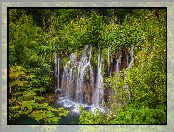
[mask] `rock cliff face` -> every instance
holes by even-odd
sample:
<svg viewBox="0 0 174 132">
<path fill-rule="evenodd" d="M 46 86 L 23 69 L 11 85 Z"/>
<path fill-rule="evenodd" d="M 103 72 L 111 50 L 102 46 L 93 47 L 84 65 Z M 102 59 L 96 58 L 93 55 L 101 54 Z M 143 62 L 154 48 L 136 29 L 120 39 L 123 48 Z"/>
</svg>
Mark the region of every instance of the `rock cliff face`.
<svg viewBox="0 0 174 132">
<path fill-rule="evenodd" d="M 90 82 L 88 80 L 86 83 L 84 93 L 85 91 L 85 103 L 86 101 L 88 105 L 91 105 L 92 103 L 92 87 Z"/>
</svg>

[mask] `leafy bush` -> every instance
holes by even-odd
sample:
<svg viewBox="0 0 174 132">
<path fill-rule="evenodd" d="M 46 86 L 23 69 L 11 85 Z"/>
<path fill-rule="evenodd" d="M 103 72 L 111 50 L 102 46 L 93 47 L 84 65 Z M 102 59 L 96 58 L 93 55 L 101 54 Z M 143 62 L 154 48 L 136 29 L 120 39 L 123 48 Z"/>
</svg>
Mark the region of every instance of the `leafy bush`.
<svg viewBox="0 0 174 132">
<path fill-rule="evenodd" d="M 27 84 L 29 80 L 35 77 L 34 75 L 29 75 L 29 76 L 25 73 L 27 72 L 25 68 L 23 68 L 20 66 L 15 66 L 17 67 L 10 68 L 9 75 L 11 82 L 9 85 L 11 97 L 9 100 L 9 118 L 10 122 L 12 122 L 21 115 L 25 114 L 26 115 L 33 118 L 39 122 L 40 120 L 44 120 L 46 124 L 58 124 L 58 122 L 61 118 L 59 117 L 64 116 L 68 115 L 68 111 L 63 109 L 62 107 L 60 108 L 53 108 L 47 103 L 43 103 L 44 97 L 38 96 L 35 94 L 39 91 L 41 91 L 37 88 L 29 87 L 25 84 Z M 58 112 L 58 116 L 54 115 Z M 28 81 L 24 81 L 27 79 Z"/>
</svg>

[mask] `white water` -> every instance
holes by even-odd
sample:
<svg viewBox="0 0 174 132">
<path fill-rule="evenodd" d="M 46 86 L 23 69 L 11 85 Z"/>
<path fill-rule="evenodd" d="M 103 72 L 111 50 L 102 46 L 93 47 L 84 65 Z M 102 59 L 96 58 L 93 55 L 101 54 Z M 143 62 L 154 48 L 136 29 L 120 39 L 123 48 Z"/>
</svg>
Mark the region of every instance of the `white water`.
<svg viewBox="0 0 174 132">
<path fill-rule="evenodd" d="M 118 82 L 118 72 L 120 71 L 121 61 L 120 53 L 119 52 L 118 57 L 116 63 L 116 82 Z"/>
<path fill-rule="evenodd" d="M 117 60 L 116 67 L 116 75 L 117 75 L 120 69 L 121 63 L 121 57 L 119 56 Z"/>
<path fill-rule="evenodd" d="M 74 89 L 76 76 L 75 78 L 75 70 L 77 65 L 76 62 L 77 64 L 76 59 L 76 53 L 72 53 L 70 57 L 70 59 L 64 67 L 62 82 L 61 89 L 61 93 L 63 93 L 63 95 L 64 95 L 68 98 L 73 98 L 71 97 L 71 93 Z"/>
<path fill-rule="evenodd" d="M 90 112 L 94 113 L 95 109 L 97 108 L 101 109 L 99 110 L 103 112 L 105 111 L 103 107 L 97 107 L 93 104 L 94 105 L 80 104 L 65 97 L 60 97 L 57 103 L 59 103 L 60 104 L 66 108 L 70 108 L 71 112 L 78 113 L 80 113 L 79 107 L 80 105 L 84 108 Z"/>
<path fill-rule="evenodd" d="M 84 52 L 81 57 L 80 61 L 77 63 L 79 64 L 78 67 L 78 76 L 77 83 L 76 98 L 76 102 L 81 103 L 79 104 L 85 103 L 85 98 L 84 100 L 85 96 L 85 89 L 84 87 L 85 81 L 84 79 L 86 75 L 87 74 L 89 73 L 85 73 L 86 68 L 89 68 L 90 72 L 90 78 L 92 82 L 92 88 L 93 86 L 93 81 L 94 83 L 93 79 L 94 81 L 93 76 L 93 72 L 92 68 L 90 64 L 90 60 L 92 48 L 91 46 L 90 51 L 89 60 L 86 53 L 87 52 L 88 46 L 85 46 L 85 48 Z"/>
<path fill-rule="evenodd" d="M 110 77 L 111 73 L 109 68 L 110 62 L 110 47 L 108 45 L 108 74 Z"/>
<path fill-rule="evenodd" d="M 60 67 L 59 69 L 60 65 L 60 59 L 61 58 L 57 57 L 57 53 L 55 53 L 55 69 L 54 67 L 55 73 L 55 91 L 60 90 L 60 85 L 59 81 L 60 79 L 59 80 L 60 74 Z"/>
<path fill-rule="evenodd" d="M 128 66 L 128 70 L 127 70 L 125 78 L 127 78 L 129 70 L 132 65 L 134 58 L 134 46 L 132 44 L 130 53 L 131 59 L 131 60 Z M 129 85 L 124 85 L 125 90 L 128 94 L 128 98 L 130 101 L 130 92 L 128 86 Z"/>
<path fill-rule="evenodd" d="M 58 66 L 58 62 L 57 53 L 55 53 L 55 65 L 54 69 L 55 73 L 55 92 L 58 88 L 58 68 L 59 70 Z"/>
<path fill-rule="evenodd" d="M 103 107 L 104 95 L 103 85 L 102 66 L 102 58 L 100 49 L 99 47 L 97 65 L 97 70 L 94 74 L 91 64 L 90 60 L 92 56 L 91 54 L 92 50 L 92 47 L 86 46 L 85 47 L 80 56 L 78 55 L 77 57 L 77 53 L 72 53 L 69 59 L 69 60 L 63 68 L 63 72 L 61 76 L 61 84 L 59 83 L 60 67 L 60 59 L 59 57 L 55 63 L 55 71 L 57 71 L 57 75 L 58 83 L 56 88 L 58 89 L 61 88 L 61 96 L 58 101 L 61 104 L 65 107 L 69 108 L 74 112 L 78 113 L 79 111 L 79 106 L 81 105 L 93 113 L 96 108 L 98 108 L 103 111 L 104 111 Z M 116 77 L 120 70 L 121 62 L 120 52 L 119 55 L 116 61 L 116 67 L 115 72 L 116 70 Z M 130 53 L 131 58 L 130 62 L 127 55 L 127 64 L 129 61 L 128 68 L 132 65 L 134 58 L 133 59 L 134 54 L 133 50 L 134 48 L 132 45 Z M 88 90 L 90 86 L 91 90 L 91 93 L 92 91 L 91 98 L 91 103 L 88 102 L 87 92 L 87 88 Z M 110 72 L 111 74 L 111 70 L 109 68 L 110 58 L 110 50 L 108 46 L 108 73 Z M 125 86 L 125 90 L 127 89 L 128 91 L 128 87 L 126 84 Z M 96 76 L 96 79 L 94 79 L 94 76 Z M 56 70 L 56 66 L 57 64 L 57 68 Z"/>
<path fill-rule="evenodd" d="M 55 91 L 57 88 L 57 54 L 55 52 L 55 68 L 54 66 L 55 74 Z"/>
<path fill-rule="evenodd" d="M 95 106 L 98 107 L 99 107 L 99 104 L 100 102 L 103 103 L 103 93 L 104 95 L 102 84 L 103 86 L 103 78 L 101 73 L 102 61 L 101 60 L 100 49 L 99 47 L 98 58 L 98 68 L 97 66 L 98 71 L 97 76 L 97 83 L 95 91 L 94 102 Z"/>
<path fill-rule="evenodd" d="M 57 89 L 60 89 L 60 84 L 59 82 L 60 78 L 59 80 L 60 72 L 60 67 L 59 69 L 60 63 L 60 58 L 58 58 L 58 73 L 57 77 L 58 75 L 57 81 L 58 79 Z"/>
<path fill-rule="evenodd" d="M 133 62 L 134 58 L 133 55 L 134 57 L 134 46 L 132 44 L 130 53 L 131 59 L 131 61 L 128 66 L 128 70 L 130 68 Z"/>
<path fill-rule="evenodd" d="M 79 105 L 85 106 L 87 108 L 91 110 L 89 111 L 94 111 L 95 108 L 98 108 L 102 110 L 102 106 L 100 106 L 100 102 L 102 105 L 103 101 L 103 94 L 104 94 L 102 86 L 103 80 L 103 78 L 101 74 L 102 61 L 101 60 L 100 50 L 99 49 L 98 60 L 97 75 L 96 80 L 96 84 L 94 81 L 94 75 L 92 67 L 90 61 L 91 57 L 92 47 L 88 47 L 88 45 L 85 47 L 79 60 L 78 61 L 76 53 L 72 53 L 69 60 L 65 66 L 64 67 L 62 78 L 61 89 L 61 93 L 62 97 L 59 99 L 59 103 L 61 103 L 64 107 L 68 107 L 72 109 L 72 111 L 76 112 L 80 111 L 78 109 Z M 91 96 L 91 103 L 89 104 L 88 100 L 90 100 L 87 96 L 87 88 L 89 91 L 89 87 L 92 93 Z"/>
</svg>

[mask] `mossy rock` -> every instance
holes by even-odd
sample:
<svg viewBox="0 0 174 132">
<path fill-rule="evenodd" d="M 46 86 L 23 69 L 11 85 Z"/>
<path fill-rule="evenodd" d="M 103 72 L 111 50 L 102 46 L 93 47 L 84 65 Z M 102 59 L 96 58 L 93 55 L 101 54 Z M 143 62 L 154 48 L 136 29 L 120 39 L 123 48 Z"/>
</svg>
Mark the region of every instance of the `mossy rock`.
<svg viewBox="0 0 174 132">
<path fill-rule="evenodd" d="M 50 103 L 55 101 L 57 98 L 55 95 L 56 94 L 51 93 L 47 93 L 43 96 L 45 97 L 45 102 L 46 102 Z"/>
</svg>

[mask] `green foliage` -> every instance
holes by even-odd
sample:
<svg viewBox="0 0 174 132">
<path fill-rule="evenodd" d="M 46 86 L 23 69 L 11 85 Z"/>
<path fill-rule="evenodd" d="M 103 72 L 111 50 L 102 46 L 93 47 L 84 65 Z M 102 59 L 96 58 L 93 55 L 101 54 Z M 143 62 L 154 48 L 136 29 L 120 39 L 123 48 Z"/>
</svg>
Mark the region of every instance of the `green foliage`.
<svg viewBox="0 0 174 132">
<path fill-rule="evenodd" d="M 42 87 L 43 91 L 45 91 L 50 87 L 51 83 L 50 79 L 48 75 L 50 70 L 50 54 L 53 50 L 51 45 L 48 42 L 48 35 L 43 32 L 43 28 L 42 30 L 41 27 L 37 27 L 33 20 L 32 16 L 24 14 L 19 18 L 17 22 L 10 21 L 9 37 L 10 39 L 9 43 L 10 47 L 9 46 L 10 54 L 9 60 L 10 62 L 10 67 L 20 65 L 26 67 L 27 69 L 30 73 L 34 73 L 38 77 L 33 80 L 33 85 L 31 84 L 32 82 L 30 82 L 30 86 Z M 12 19 L 11 17 L 13 10 L 10 10 L 10 20 Z M 35 69 L 40 69 L 39 68 L 43 70 L 37 70 Z M 36 82 L 38 83 L 36 85 L 35 81 Z"/>
<path fill-rule="evenodd" d="M 22 66 L 16 66 L 18 67 L 10 68 L 10 72 L 9 76 L 12 80 L 13 81 L 9 84 L 11 96 L 11 97 L 9 100 L 9 120 L 12 122 L 21 115 L 28 115 L 28 116 L 33 118 L 39 122 L 40 120 L 44 120 L 46 124 L 57 124 L 60 119 L 61 116 L 66 116 L 68 113 L 68 111 L 63 109 L 64 108 L 53 108 L 46 103 L 42 103 L 45 98 L 43 97 L 37 96 L 37 92 L 40 90 L 38 88 L 28 87 L 25 85 L 23 85 L 29 82 L 25 81 L 20 81 L 27 79 L 35 77 L 32 75 L 27 76 L 26 73 L 27 72 L 26 69 L 21 67 Z M 55 115 L 55 113 L 58 113 L 58 116 Z M 11 90 L 11 89 L 15 89 L 13 90 Z"/>
<path fill-rule="evenodd" d="M 158 105 L 158 108 L 154 109 L 142 106 L 141 104 L 137 102 L 132 102 L 134 103 L 129 104 L 123 108 L 119 109 L 117 114 L 115 111 L 110 112 L 110 114 L 108 113 L 99 113 L 100 110 L 95 109 L 95 113 L 93 113 L 93 114 L 84 110 L 84 108 L 79 108 L 81 109 L 80 111 L 82 112 L 80 116 L 80 120 L 79 124 L 166 124 L 166 113 L 165 104 Z"/>
<path fill-rule="evenodd" d="M 165 113 L 166 111 L 166 29 L 166 9 L 139 9 L 129 10 L 125 9 L 103 10 L 86 10 L 69 9 L 65 10 L 61 9 L 57 10 L 10 10 L 9 25 L 9 37 L 10 67 L 20 65 L 27 68 L 27 72 L 34 74 L 37 77 L 25 75 L 26 70 L 21 67 L 11 69 L 9 88 L 15 98 L 10 101 L 14 113 L 14 117 L 18 115 L 18 111 L 15 110 L 21 108 L 25 114 L 29 114 L 38 120 L 42 119 L 41 116 L 48 119 L 46 122 L 50 123 L 50 116 L 54 116 L 49 112 L 39 110 L 32 114 L 32 108 L 36 108 L 36 101 L 42 101 L 43 98 L 37 97 L 37 93 L 48 91 L 50 90 L 52 80 L 48 75 L 52 73 L 54 56 L 55 52 L 61 57 L 61 63 L 60 70 L 66 64 L 71 53 L 76 52 L 78 58 L 81 54 L 85 45 L 89 45 L 92 46 L 92 53 L 91 64 L 93 67 L 97 66 L 98 48 L 100 47 L 102 58 L 104 63 L 102 67 L 103 75 L 108 64 L 108 55 L 107 57 L 108 47 L 110 47 L 110 55 L 115 56 L 117 52 L 134 44 L 134 60 L 131 68 L 121 71 L 117 76 L 113 74 L 111 77 L 105 78 L 105 87 L 111 89 L 110 96 L 105 104 L 109 108 L 108 113 L 104 114 L 96 110 L 93 114 L 86 111 L 81 107 L 80 124 L 97 124 L 101 123 L 106 124 L 132 124 L 162 124 L 166 123 Z M 17 100 L 24 103 L 16 105 Z M 58 120 L 60 119 L 53 118 L 53 122 Z M 17 88 L 19 91 L 14 92 Z M 21 91 L 27 91 L 27 93 Z"/>
<path fill-rule="evenodd" d="M 118 116 L 117 114 L 116 118 L 111 121 L 111 124 L 115 123 L 116 124 L 166 124 L 166 110 L 164 110 L 164 107 L 160 109 L 161 108 L 152 109 L 147 107 L 141 106 L 142 105 L 136 102 L 131 104 L 130 104 L 123 109 L 120 110 Z M 165 104 L 162 105 L 165 106 Z M 138 108 L 137 106 L 138 104 Z"/>
<path fill-rule="evenodd" d="M 79 107 L 81 114 L 80 115 L 80 119 L 79 124 L 99 124 L 103 122 L 103 119 L 101 115 L 100 117 L 100 111 L 97 107 L 97 110 L 96 108 L 93 114 L 87 111 L 81 106 Z"/>
<path fill-rule="evenodd" d="M 37 54 L 34 52 L 33 51 L 36 50 L 32 47 L 36 47 L 38 45 L 37 41 L 39 41 L 40 36 L 38 33 L 41 29 L 37 27 L 34 26 L 33 21 L 31 16 L 22 15 L 22 16 L 16 24 L 17 25 L 10 25 L 10 32 L 9 37 L 10 35 L 10 41 L 9 41 L 12 51 L 11 49 L 10 54 L 13 50 L 15 52 L 13 53 L 16 58 L 15 61 L 15 63 L 13 64 L 13 60 L 12 62 L 10 57 L 10 63 L 11 65 L 17 63 L 19 66 L 19 64 L 21 65 L 28 62 L 25 61 L 28 60 L 28 57 L 32 64 L 33 63 L 37 63 L 35 62 L 39 60 L 37 59 Z M 32 52 L 32 57 L 30 53 Z M 12 57 L 14 56 L 9 56 Z M 24 46 L 21 46 L 22 45 Z"/>
<path fill-rule="evenodd" d="M 128 101 L 130 97 L 130 94 L 128 89 L 127 78 L 126 79 L 127 73 L 127 69 L 125 70 L 120 71 L 117 75 L 113 74 L 112 76 L 107 78 L 106 80 L 105 78 L 105 86 L 106 88 L 111 87 L 111 93 L 109 95 L 108 100 L 109 100 L 111 101 L 107 102 L 107 107 L 109 107 L 111 111 L 115 111 L 116 114 L 118 111 L 118 109 L 122 108 Z"/>
<path fill-rule="evenodd" d="M 106 43 L 110 45 L 112 51 L 122 49 L 122 48 L 133 44 L 135 48 L 135 55 L 133 64 L 131 68 L 123 70 L 117 75 L 113 75 L 105 80 L 105 87 L 111 87 L 111 91 L 110 96 L 106 105 L 109 110 L 107 113 L 107 116 L 100 114 L 100 118 L 90 114 L 85 111 L 83 111 L 80 118 L 81 122 L 79 123 L 85 123 L 90 122 L 94 120 L 100 119 L 100 123 L 107 124 L 166 124 L 166 28 L 165 30 L 166 20 L 165 22 L 166 15 L 165 10 L 134 10 L 132 15 L 128 14 L 125 19 L 122 26 L 118 26 L 113 28 L 112 32 L 105 33 L 106 37 L 103 37 Z M 104 58 L 107 59 L 106 49 L 104 49 Z M 112 25 L 105 27 L 111 29 L 113 25 Z M 159 12 L 156 16 L 155 12 Z"/>
</svg>

